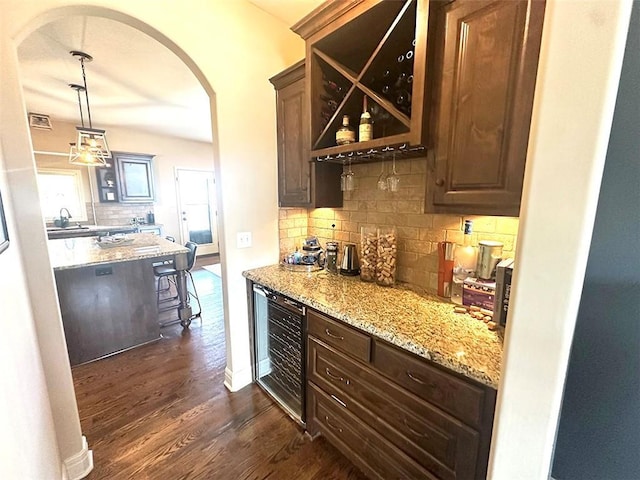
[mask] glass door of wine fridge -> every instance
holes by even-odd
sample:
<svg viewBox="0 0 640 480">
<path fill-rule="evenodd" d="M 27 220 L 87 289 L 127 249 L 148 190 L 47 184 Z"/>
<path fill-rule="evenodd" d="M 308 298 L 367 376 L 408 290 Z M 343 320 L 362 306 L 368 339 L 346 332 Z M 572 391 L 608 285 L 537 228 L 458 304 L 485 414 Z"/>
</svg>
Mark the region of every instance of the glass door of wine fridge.
<svg viewBox="0 0 640 480">
<path fill-rule="evenodd" d="M 255 381 L 264 390 L 299 424 L 304 425 L 304 386 L 305 382 L 304 367 L 304 352 L 305 306 L 259 285 L 254 285 L 253 291 L 254 299 L 254 335 Z"/>
</svg>

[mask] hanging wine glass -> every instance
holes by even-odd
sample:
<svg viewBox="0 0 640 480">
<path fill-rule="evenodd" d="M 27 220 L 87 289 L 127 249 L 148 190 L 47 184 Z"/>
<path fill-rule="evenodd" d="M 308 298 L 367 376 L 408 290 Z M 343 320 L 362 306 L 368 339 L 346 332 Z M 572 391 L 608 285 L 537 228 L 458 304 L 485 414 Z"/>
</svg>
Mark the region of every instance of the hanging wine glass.
<svg viewBox="0 0 640 480">
<path fill-rule="evenodd" d="M 349 158 L 348 165 L 348 171 L 346 175 L 345 182 L 345 190 L 348 191 L 353 191 L 354 189 L 354 174 L 352 170 L 351 158 L 350 160 Z"/>
<path fill-rule="evenodd" d="M 347 191 L 346 184 L 347 173 L 345 169 L 346 165 L 344 163 L 343 165 L 343 171 L 340 178 L 341 191 Z"/>
<path fill-rule="evenodd" d="M 400 178 L 396 171 L 396 157 L 394 151 L 393 157 L 392 170 L 392 174 L 387 178 L 388 188 L 391 192 L 397 192 L 399 187 Z"/>
<path fill-rule="evenodd" d="M 382 169 L 379 177 L 377 183 L 377 187 L 378 189 L 383 191 L 387 190 L 387 179 L 388 177 L 385 171 L 385 163 L 383 160 L 382 165 Z"/>
</svg>

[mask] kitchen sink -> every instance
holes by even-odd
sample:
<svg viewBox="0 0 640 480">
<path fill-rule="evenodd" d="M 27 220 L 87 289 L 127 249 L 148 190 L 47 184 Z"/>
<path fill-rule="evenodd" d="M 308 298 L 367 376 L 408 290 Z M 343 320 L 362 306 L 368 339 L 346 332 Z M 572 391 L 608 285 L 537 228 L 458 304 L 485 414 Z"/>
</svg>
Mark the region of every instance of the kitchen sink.
<svg viewBox="0 0 640 480">
<path fill-rule="evenodd" d="M 47 227 L 47 231 L 49 232 L 56 231 L 63 231 L 84 230 L 88 230 L 89 228 L 90 227 L 86 226 L 76 225 L 78 226 L 58 227 Z"/>
</svg>

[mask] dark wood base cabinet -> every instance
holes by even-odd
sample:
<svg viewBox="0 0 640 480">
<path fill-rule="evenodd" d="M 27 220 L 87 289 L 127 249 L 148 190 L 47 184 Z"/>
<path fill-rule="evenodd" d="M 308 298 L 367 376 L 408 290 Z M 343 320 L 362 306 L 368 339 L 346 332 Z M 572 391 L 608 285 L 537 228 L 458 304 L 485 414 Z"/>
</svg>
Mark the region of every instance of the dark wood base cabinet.
<svg viewBox="0 0 640 480">
<path fill-rule="evenodd" d="M 408 353 L 315 311 L 308 309 L 307 368 L 307 430 L 313 437 L 321 433 L 368 476 L 375 479 L 483 479 L 486 474 L 496 392 L 492 389 L 448 372 L 424 359 Z"/>
</svg>

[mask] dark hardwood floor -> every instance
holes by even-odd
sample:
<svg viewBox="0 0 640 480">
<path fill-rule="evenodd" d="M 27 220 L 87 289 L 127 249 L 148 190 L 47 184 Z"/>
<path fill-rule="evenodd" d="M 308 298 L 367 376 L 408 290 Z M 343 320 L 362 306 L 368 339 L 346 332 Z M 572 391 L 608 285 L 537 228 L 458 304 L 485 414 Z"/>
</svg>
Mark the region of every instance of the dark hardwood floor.
<svg viewBox="0 0 640 480">
<path fill-rule="evenodd" d="M 203 269 L 196 269 L 194 274 L 203 305 L 202 322 L 195 320 L 188 331 L 176 325 L 163 328 L 163 339 L 89 364 L 74 367 L 73 373 L 83 432 L 93 452 L 95 467 L 87 478 L 91 480 L 106 479 L 284 479 L 344 479 L 361 480 L 365 477 L 336 450 L 321 438 L 312 442 L 257 386 L 251 385 L 233 394 L 224 387 L 225 341 L 219 278 Z"/>
</svg>

